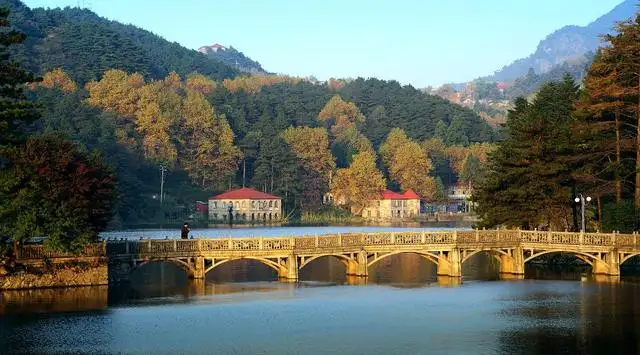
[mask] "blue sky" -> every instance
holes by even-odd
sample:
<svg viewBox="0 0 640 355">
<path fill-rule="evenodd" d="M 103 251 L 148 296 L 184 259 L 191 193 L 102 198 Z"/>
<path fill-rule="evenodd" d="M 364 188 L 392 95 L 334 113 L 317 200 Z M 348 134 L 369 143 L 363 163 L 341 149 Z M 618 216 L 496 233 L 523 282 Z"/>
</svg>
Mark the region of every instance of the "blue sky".
<svg viewBox="0 0 640 355">
<path fill-rule="evenodd" d="M 614 8 L 622 0 L 393 0 L 389 1 L 363 0 L 289 0 L 285 1 L 245 0 L 24 0 L 29 7 L 54 7 L 75 6 L 83 3 L 99 15 L 122 22 L 134 24 L 190 48 L 216 43 L 233 46 L 251 58 L 260 62 L 266 70 L 298 76 L 313 75 L 322 80 L 332 77 L 375 77 L 394 80 L 419 87 L 438 86 L 446 82 L 463 82 L 491 73 L 514 60 L 528 55 L 534 51 L 539 41 L 555 30 L 565 25 L 585 25 Z"/>
</svg>

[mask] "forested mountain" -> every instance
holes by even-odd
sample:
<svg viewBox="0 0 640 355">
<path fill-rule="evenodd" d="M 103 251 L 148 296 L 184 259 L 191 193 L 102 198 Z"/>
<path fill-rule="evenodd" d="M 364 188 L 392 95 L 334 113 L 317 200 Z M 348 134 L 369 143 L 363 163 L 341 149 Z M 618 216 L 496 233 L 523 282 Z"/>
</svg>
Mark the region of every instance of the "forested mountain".
<svg viewBox="0 0 640 355">
<path fill-rule="evenodd" d="M 28 36 L 24 45 L 16 53 L 15 59 L 21 62 L 29 70 L 39 75 L 56 68 L 61 68 L 82 85 L 91 80 L 99 79 L 106 70 L 115 68 L 130 72 L 139 72 L 147 78 L 157 79 L 162 78 L 173 71 L 184 77 L 195 71 L 219 80 L 236 77 L 238 71 L 219 61 L 211 59 L 196 51 L 187 49 L 177 43 L 168 41 L 150 32 L 131 25 L 126 25 L 105 19 L 86 9 L 73 8 L 57 9 L 30 9 L 18 0 L 0 0 L 0 7 L 8 7 L 11 11 L 10 22 Z"/>
<path fill-rule="evenodd" d="M 568 60 L 580 58 L 589 52 L 594 52 L 601 44 L 601 35 L 612 33 L 616 22 L 628 20 L 637 12 L 638 0 L 626 0 L 607 13 L 586 26 L 566 26 L 552 33 L 539 43 L 535 52 L 525 58 L 519 59 L 497 71 L 492 75 L 480 79 L 487 81 L 510 81 L 526 75 L 531 67 L 538 74 L 549 72 L 556 66 L 561 65 Z"/>
<path fill-rule="evenodd" d="M 411 188 L 424 193 L 424 199 L 433 200 L 443 195 L 443 184 L 455 183 L 467 157 L 473 154 L 483 157 L 490 147 L 480 143 L 494 141 L 496 132 L 472 111 L 397 82 L 374 79 L 336 80 L 320 83 L 285 76 L 237 74 L 234 69 L 140 29 L 105 20 L 86 10 L 73 9 L 31 10 L 16 1 L 11 1 L 12 21 L 30 36 L 25 44 L 15 49 L 13 57 L 43 76 L 43 82 L 31 84 L 29 98 L 40 105 L 42 118 L 31 127 L 31 134 L 60 133 L 78 143 L 86 150 L 99 152 L 115 170 L 120 197 L 114 227 L 163 222 L 182 206 L 187 210 L 197 200 L 205 200 L 212 194 L 245 184 L 283 197 L 284 210 L 298 215 L 302 212 L 317 209 L 324 193 L 332 189 L 332 176 L 362 175 L 352 171 L 348 173 L 342 169 L 363 166 L 381 171 L 376 187 L 383 183 L 392 188 Z M 377 159 L 377 153 L 391 132 L 401 132 L 403 149 L 398 149 L 384 161 Z M 160 165 L 168 168 L 164 186 L 163 205 L 159 203 Z M 415 165 L 425 169 L 409 169 Z"/>
<path fill-rule="evenodd" d="M 267 73 L 258 62 L 246 56 L 232 46 L 226 47 L 216 43 L 209 46 L 203 46 L 198 49 L 198 51 L 206 55 L 210 58 L 218 60 L 238 70 L 255 74 L 267 74 Z"/>
</svg>

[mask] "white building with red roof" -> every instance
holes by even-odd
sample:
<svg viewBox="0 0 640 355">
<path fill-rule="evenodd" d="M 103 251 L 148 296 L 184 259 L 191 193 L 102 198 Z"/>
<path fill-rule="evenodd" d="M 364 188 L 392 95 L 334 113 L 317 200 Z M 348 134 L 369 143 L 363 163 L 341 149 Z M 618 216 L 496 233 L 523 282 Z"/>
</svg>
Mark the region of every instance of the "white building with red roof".
<svg viewBox="0 0 640 355">
<path fill-rule="evenodd" d="M 395 220 L 410 219 L 419 216 L 420 210 L 420 197 L 412 190 L 410 189 L 402 194 L 388 190 L 383 191 L 378 199 L 371 201 L 370 205 L 362 210 L 362 218 L 374 220 Z"/>
<path fill-rule="evenodd" d="M 209 199 L 209 219 L 213 221 L 229 221 L 232 215 L 233 220 L 239 222 L 262 221 L 267 221 L 278 220 L 282 218 L 282 209 L 281 198 L 273 195 L 258 191 L 252 188 L 243 187 L 243 188 L 233 190 L 214 196 Z"/>
</svg>

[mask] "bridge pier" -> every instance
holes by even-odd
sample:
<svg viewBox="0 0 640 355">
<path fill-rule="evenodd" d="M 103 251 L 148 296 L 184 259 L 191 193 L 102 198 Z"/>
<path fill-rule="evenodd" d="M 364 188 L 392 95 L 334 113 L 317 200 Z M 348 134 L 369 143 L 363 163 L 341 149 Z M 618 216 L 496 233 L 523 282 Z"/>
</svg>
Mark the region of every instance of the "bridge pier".
<svg viewBox="0 0 640 355">
<path fill-rule="evenodd" d="M 439 259 L 438 257 L 437 274 L 439 276 L 460 277 L 462 276 L 461 267 L 461 256 L 460 249 L 455 248 L 447 252 L 445 257 L 444 253 Z"/>
<path fill-rule="evenodd" d="M 603 255 L 603 260 L 594 260 L 593 264 L 592 273 L 595 275 L 620 276 L 620 255 L 617 249 L 612 250 Z"/>
<path fill-rule="evenodd" d="M 359 277 L 368 277 L 368 256 L 366 251 L 362 250 L 356 254 L 355 260 L 351 259 L 347 261 L 346 268 L 346 272 L 348 276 Z"/>
<path fill-rule="evenodd" d="M 286 282 L 294 282 L 298 281 L 299 277 L 299 272 L 298 259 L 296 255 L 292 254 L 286 258 L 284 265 L 281 266 L 278 272 L 278 276 L 281 281 Z"/>
<path fill-rule="evenodd" d="M 522 248 L 518 247 L 510 250 L 507 252 L 511 255 L 504 254 L 500 254 L 500 273 L 503 274 L 520 275 L 524 275 L 524 252 Z"/>
<path fill-rule="evenodd" d="M 191 279 L 205 279 L 205 262 L 204 257 L 196 257 L 189 260 L 191 261 L 192 273 L 189 275 Z"/>
</svg>

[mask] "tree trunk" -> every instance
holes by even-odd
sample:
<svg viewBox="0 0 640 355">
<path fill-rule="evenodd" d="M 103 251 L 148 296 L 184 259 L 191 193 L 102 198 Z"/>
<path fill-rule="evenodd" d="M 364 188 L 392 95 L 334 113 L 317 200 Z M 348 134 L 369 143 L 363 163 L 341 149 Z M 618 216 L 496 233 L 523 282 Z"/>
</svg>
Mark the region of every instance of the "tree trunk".
<svg viewBox="0 0 640 355">
<path fill-rule="evenodd" d="M 640 209 L 640 149 L 640 97 L 639 99 L 639 105 L 637 113 L 636 111 L 637 121 L 636 144 L 636 153 L 635 186 L 635 207 Z"/>
<path fill-rule="evenodd" d="M 601 232 L 602 230 L 602 210 L 601 197 L 598 193 L 597 198 L 598 217 L 598 232 Z"/>
<path fill-rule="evenodd" d="M 621 153 L 620 138 L 620 114 L 619 110 L 616 110 L 615 115 L 616 144 L 616 159 L 615 182 L 615 186 L 616 202 L 620 202 L 622 199 L 622 182 L 620 176 Z"/>
<path fill-rule="evenodd" d="M 573 227 L 571 231 L 576 232 L 580 230 L 578 224 L 578 212 L 577 203 L 574 202 L 573 199 L 577 195 L 576 188 L 575 184 L 572 184 L 572 204 L 571 202 L 572 207 Z"/>
</svg>

